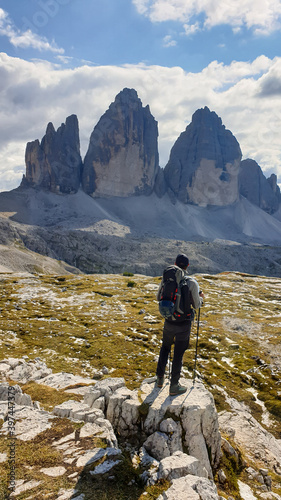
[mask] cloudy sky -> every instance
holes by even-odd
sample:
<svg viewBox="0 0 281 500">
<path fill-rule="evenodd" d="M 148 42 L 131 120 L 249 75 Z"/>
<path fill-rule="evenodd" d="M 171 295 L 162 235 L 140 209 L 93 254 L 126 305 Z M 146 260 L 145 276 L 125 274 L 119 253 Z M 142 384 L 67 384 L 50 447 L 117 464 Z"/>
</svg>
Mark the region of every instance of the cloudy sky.
<svg viewBox="0 0 281 500">
<path fill-rule="evenodd" d="M 48 122 L 52 121 L 56 129 L 71 114 L 76 113 L 79 119 L 82 156 L 86 153 L 91 130 L 123 87 L 135 88 L 144 106 L 148 104 L 159 126 L 159 142 L 160 166 L 165 166 L 173 143 L 190 122 L 195 109 L 207 106 L 221 117 L 224 124 L 235 136 L 240 144 L 244 158 L 253 158 L 258 162 L 267 176 L 275 172 L 281 185 L 281 0 L 29 0 L 0 0 L 0 87 L 1 118 L 0 123 L 0 191 L 9 190 L 18 186 L 25 171 L 24 156 L 26 142 L 43 137 Z"/>
</svg>

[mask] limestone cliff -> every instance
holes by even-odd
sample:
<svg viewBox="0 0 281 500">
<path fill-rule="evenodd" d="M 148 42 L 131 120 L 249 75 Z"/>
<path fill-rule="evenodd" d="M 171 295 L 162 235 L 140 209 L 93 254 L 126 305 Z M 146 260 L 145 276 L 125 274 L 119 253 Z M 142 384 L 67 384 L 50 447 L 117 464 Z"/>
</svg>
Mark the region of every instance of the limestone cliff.
<svg viewBox="0 0 281 500">
<path fill-rule="evenodd" d="M 173 196 L 184 203 L 190 203 L 203 206 L 210 205 L 216 205 L 221 206 L 230 204 L 238 200 L 238 174 L 241 158 L 241 152 L 239 144 L 230 131 L 225 128 L 217 114 L 206 107 L 195 111 L 191 123 L 179 137 L 172 148 L 169 161 L 164 170 L 165 177 L 168 189 Z"/>
<path fill-rule="evenodd" d="M 78 120 L 76 115 L 70 115 L 65 122 L 55 131 L 53 124 L 49 123 L 47 127 L 46 134 L 42 139 L 41 143 L 37 140 L 27 143 L 25 156 L 26 166 L 26 175 L 23 177 L 22 186 L 27 186 L 38 187 L 56 193 L 77 193 L 80 183 L 82 162 L 80 154 L 80 146 Z"/>
<path fill-rule="evenodd" d="M 252 203 L 258 206 L 267 212 L 271 214 L 277 211 L 281 202 L 280 188 L 277 184 L 277 178 L 275 174 L 273 174 L 267 179 L 264 175 L 260 167 L 257 162 L 251 159 L 246 159 L 241 162 L 241 168 L 239 174 L 239 192 Z"/>
<path fill-rule="evenodd" d="M 96 197 L 102 197 L 115 196 L 124 197 L 141 194 L 149 195 L 153 190 L 156 175 L 159 167 L 158 148 L 157 144 L 158 130 L 157 123 L 152 115 L 148 105 L 144 108 L 135 90 L 126 88 L 117 95 L 115 100 L 99 121 L 92 133 L 88 150 L 85 157 L 82 181 L 82 186 L 85 192 Z"/>
</svg>

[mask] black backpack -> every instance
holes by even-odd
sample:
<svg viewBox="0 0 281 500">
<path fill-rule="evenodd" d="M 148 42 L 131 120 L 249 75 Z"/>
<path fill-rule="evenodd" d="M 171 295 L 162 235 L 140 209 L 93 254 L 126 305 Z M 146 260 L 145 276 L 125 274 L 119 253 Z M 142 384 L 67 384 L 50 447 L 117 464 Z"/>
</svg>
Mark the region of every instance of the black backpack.
<svg viewBox="0 0 281 500">
<path fill-rule="evenodd" d="M 159 311 L 162 316 L 169 321 L 175 321 L 180 322 L 193 319 L 193 311 L 191 307 L 191 299 L 188 284 L 188 278 L 182 269 L 175 265 L 173 265 L 165 269 L 163 273 L 162 286 L 160 292 Z"/>
</svg>

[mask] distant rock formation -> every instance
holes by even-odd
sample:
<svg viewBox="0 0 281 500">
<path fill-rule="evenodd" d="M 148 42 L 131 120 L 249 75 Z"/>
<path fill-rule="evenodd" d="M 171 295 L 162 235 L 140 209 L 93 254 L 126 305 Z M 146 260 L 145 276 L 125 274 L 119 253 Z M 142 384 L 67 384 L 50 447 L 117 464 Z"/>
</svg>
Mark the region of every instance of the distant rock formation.
<svg viewBox="0 0 281 500">
<path fill-rule="evenodd" d="M 48 192 L 69 194 L 76 193 L 81 185 L 85 193 L 97 198 L 118 197 L 125 198 L 137 195 L 149 195 L 153 192 L 161 199 L 168 191 L 171 201 L 202 206 L 226 206 L 236 202 L 241 194 L 251 202 L 272 215 L 281 207 L 281 193 L 274 173 L 267 180 L 259 166 L 254 160 L 247 159 L 241 163 L 242 156 L 239 144 L 231 132 L 226 129 L 218 115 L 207 108 L 198 109 L 192 116 L 192 121 L 180 135 L 171 150 L 169 161 L 163 170 L 159 165 L 158 142 L 158 125 L 151 113 L 148 105 L 144 108 L 135 89 L 124 88 L 116 97 L 95 127 L 91 135 L 88 150 L 83 164 L 80 153 L 79 129 L 77 115 L 72 115 L 55 131 L 53 124 L 49 123 L 42 141 L 37 140 L 27 143 L 25 156 L 26 170 L 20 187 L 34 187 Z"/>
<path fill-rule="evenodd" d="M 272 214 L 277 211 L 281 202 L 281 198 L 280 189 L 277 183 L 277 177 L 274 173 L 267 179 L 264 175 L 260 167 L 257 162 L 251 159 L 246 159 L 241 162 L 241 166 L 239 174 L 239 192 L 252 203 L 258 206 L 270 214 Z"/>
<path fill-rule="evenodd" d="M 157 122 L 152 115 L 148 105 L 144 109 L 135 89 L 125 89 L 116 96 L 115 100 L 99 121 L 92 133 L 88 150 L 85 157 L 82 180 L 82 187 L 85 192 L 96 197 L 102 197 L 115 196 L 124 197 L 143 194 L 148 195 L 152 193 L 159 166 L 158 148 L 157 144 L 158 132 Z"/>
<path fill-rule="evenodd" d="M 184 203 L 190 203 L 203 206 L 210 205 L 216 205 L 221 206 L 230 204 L 236 201 L 239 195 L 238 188 L 238 173 L 242 156 L 239 144 L 230 131 L 225 128 L 217 114 L 206 107 L 196 111 L 193 115 L 191 123 L 179 137 L 172 148 L 169 160 L 164 170 L 168 190 L 173 197 Z"/>
<path fill-rule="evenodd" d="M 66 123 L 61 125 L 56 132 L 51 122 L 47 127 L 46 134 L 42 139 L 41 143 L 37 140 L 27 143 L 25 156 L 26 166 L 26 174 L 23 178 L 21 186 L 25 187 L 28 186 L 41 188 L 48 191 L 56 193 L 66 193 L 68 194 L 77 192 L 80 184 L 82 163 L 80 152 L 79 129 L 77 115 L 71 115 L 66 119 Z"/>
</svg>

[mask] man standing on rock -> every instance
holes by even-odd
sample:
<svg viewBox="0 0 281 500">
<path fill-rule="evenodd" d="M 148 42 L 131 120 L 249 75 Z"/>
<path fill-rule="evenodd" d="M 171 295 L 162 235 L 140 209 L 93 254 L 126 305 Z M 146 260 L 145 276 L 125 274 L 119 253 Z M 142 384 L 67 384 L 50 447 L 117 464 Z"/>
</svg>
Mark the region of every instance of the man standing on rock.
<svg viewBox="0 0 281 500">
<path fill-rule="evenodd" d="M 192 321 L 194 317 L 194 310 L 200 308 L 203 303 L 204 295 L 195 279 L 187 276 L 187 268 L 189 265 L 189 260 L 187 256 L 183 254 L 179 254 L 176 259 L 174 266 L 171 266 L 164 271 L 163 278 L 158 291 L 157 300 L 160 301 L 163 299 L 163 292 L 165 285 L 165 271 L 172 272 L 176 272 L 181 278 L 181 285 L 176 289 L 176 293 L 180 287 L 180 308 L 179 303 L 171 317 L 166 318 L 164 324 L 162 344 L 159 356 L 156 373 L 157 379 L 156 383 L 159 388 L 163 387 L 165 370 L 173 342 L 174 344 L 174 354 L 172 366 L 170 389 L 170 396 L 174 396 L 182 394 L 186 392 L 186 388 L 180 385 L 179 382 L 182 365 L 183 354 L 189 346 L 189 341 Z M 166 281 L 172 282 L 171 277 Z"/>
</svg>

